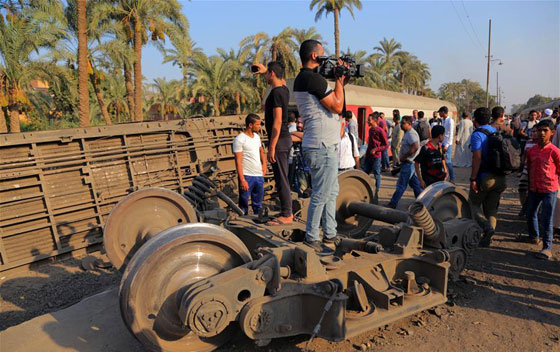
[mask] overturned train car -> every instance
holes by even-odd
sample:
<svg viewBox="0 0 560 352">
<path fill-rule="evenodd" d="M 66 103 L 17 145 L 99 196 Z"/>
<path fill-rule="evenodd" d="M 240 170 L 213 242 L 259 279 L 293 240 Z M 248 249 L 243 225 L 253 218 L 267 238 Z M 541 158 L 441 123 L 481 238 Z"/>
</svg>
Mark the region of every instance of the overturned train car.
<svg viewBox="0 0 560 352">
<path fill-rule="evenodd" d="M 243 126 L 244 116 L 224 116 L 217 118 L 197 118 L 181 120 L 135 123 L 108 126 L 0 135 L 0 272 L 5 270 L 69 252 L 82 250 L 102 243 L 102 230 L 110 212 L 121 199 L 133 191 L 148 187 L 162 187 L 182 194 L 187 191 L 196 175 L 212 171 L 221 190 L 231 195 L 237 190 L 232 142 Z"/>
</svg>

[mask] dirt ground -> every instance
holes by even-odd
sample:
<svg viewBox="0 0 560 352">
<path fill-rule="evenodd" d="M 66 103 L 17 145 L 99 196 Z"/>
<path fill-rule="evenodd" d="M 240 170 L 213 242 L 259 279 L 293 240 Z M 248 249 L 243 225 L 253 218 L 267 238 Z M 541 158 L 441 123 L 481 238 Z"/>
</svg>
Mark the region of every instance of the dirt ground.
<svg viewBox="0 0 560 352">
<path fill-rule="evenodd" d="M 478 249 L 458 282 L 450 283 L 448 292 L 449 300 L 447 304 L 398 321 L 390 325 L 378 328 L 343 342 L 333 343 L 319 339 L 313 340 L 309 350 L 339 352 L 363 350 L 388 351 L 489 351 L 560 351 L 560 266 L 558 260 L 544 261 L 533 258 L 537 247 L 533 245 L 517 243 L 513 238 L 519 233 L 526 233 L 526 221 L 517 215 L 520 209 L 517 198 L 517 177 L 510 177 L 508 181 L 509 187 L 503 195 L 500 209 L 497 236 L 489 249 Z M 81 270 L 79 258 L 62 261 L 35 265 L 29 269 L 0 274 L 0 330 L 19 324 L 36 316 L 62 309 L 98 292 L 119 284 L 120 274 L 113 269 Z M 271 344 L 263 348 L 256 347 L 252 341 L 240 335 L 219 351 L 304 351 L 308 337 L 304 336 L 274 340 Z M 388 202 L 397 179 L 384 174 L 380 203 Z M 470 169 L 456 169 L 458 183 L 466 188 Z M 411 199 L 412 192 L 408 190 L 398 207 L 404 210 Z M 555 240 L 554 256 L 559 256 L 559 242 Z"/>
</svg>

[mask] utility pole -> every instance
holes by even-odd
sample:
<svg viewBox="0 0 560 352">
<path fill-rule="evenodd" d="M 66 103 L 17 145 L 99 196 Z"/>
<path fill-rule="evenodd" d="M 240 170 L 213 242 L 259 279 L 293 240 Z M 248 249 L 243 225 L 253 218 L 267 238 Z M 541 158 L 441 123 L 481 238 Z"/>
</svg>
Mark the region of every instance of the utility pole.
<svg viewBox="0 0 560 352">
<path fill-rule="evenodd" d="M 487 66 L 487 73 L 486 92 L 486 101 L 487 109 L 489 106 L 489 86 L 490 66 L 490 62 L 491 58 L 490 51 L 491 45 L 490 47 L 491 41 L 491 19 L 489 19 L 489 30 L 488 49 L 488 54 L 487 59 L 488 57 Z"/>
<path fill-rule="evenodd" d="M 498 105 L 500 104 L 499 99 L 499 72 L 500 71 L 496 70 L 496 101 Z"/>
</svg>

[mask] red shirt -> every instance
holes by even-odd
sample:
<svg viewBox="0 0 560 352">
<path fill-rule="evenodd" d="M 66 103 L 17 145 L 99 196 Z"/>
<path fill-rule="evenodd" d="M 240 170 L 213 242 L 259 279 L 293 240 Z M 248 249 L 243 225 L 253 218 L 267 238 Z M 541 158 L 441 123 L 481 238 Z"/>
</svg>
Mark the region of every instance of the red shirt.
<svg viewBox="0 0 560 352">
<path fill-rule="evenodd" d="M 542 193 L 551 193 L 557 191 L 559 187 L 558 183 L 560 172 L 560 149 L 555 146 L 551 143 L 549 143 L 542 148 L 538 144 L 528 149 L 526 159 L 527 168 L 529 175 L 529 189 L 531 192 Z"/>
<path fill-rule="evenodd" d="M 372 127 L 370 128 L 368 138 L 368 145 L 366 154 L 367 156 L 380 157 L 382 151 L 388 149 L 388 140 L 386 134 L 384 130 L 378 126 L 374 128 Z"/>
</svg>

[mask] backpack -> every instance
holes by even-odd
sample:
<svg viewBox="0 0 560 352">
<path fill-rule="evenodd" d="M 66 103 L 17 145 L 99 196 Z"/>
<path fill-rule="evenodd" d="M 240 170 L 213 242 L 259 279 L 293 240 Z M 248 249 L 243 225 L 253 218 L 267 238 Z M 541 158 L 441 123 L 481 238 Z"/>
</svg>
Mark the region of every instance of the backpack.
<svg viewBox="0 0 560 352">
<path fill-rule="evenodd" d="M 414 127 L 419 136 L 420 141 L 422 141 L 426 140 L 430 138 L 429 131 L 430 133 L 430 127 L 428 123 L 424 120 L 419 120 Z"/>
<path fill-rule="evenodd" d="M 519 169 L 521 165 L 521 149 L 519 143 L 515 139 L 501 131 L 493 132 L 494 133 L 482 128 L 477 128 L 474 132 L 480 132 L 488 136 L 488 150 L 484 162 L 483 169 L 498 174 L 506 174 L 512 171 Z"/>
</svg>

